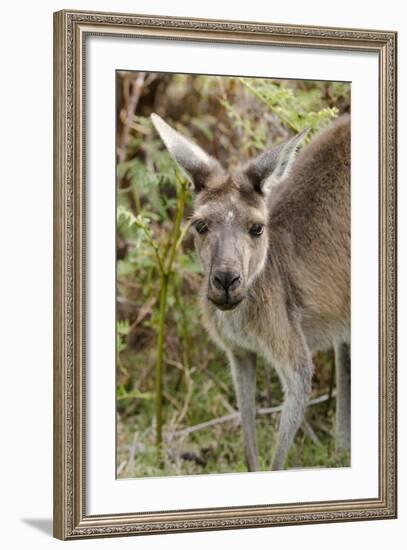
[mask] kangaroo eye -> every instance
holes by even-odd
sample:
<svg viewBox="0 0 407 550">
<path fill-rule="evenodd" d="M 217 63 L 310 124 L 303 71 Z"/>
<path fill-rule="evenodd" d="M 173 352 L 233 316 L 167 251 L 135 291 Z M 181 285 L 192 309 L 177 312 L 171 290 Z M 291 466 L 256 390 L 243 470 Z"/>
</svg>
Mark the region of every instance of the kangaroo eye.
<svg viewBox="0 0 407 550">
<path fill-rule="evenodd" d="M 197 233 L 202 234 L 207 233 L 209 229 L 208 225 L 205 221 L 201 220 L 199 220 L 194 224 L 195 230 L 196 228 Z"/>
<path fill-rule="evenodd" d="M 264 225 L 255 223 L 251 226 L 249 230 L 250 235 L 254 237 L 260 237 L 262 234 L 264 230 Z"/>
</svg>

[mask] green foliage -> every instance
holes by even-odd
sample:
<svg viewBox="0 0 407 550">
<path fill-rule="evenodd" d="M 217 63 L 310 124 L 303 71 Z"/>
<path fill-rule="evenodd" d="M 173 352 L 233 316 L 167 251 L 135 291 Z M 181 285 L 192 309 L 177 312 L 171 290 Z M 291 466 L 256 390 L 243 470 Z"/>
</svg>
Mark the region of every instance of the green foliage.
<svg viewBox="0 0 407 550">
<path fill-rule="evenodd" d="M 239 426 L 230 421 L 186 435 L 176 435 L 184 429 L 231 413 L 237 407 L 227 361 L 202 328 L 197 301 L 202 275 L 188 230 L 188 217 L 192 210 L 192 195 L 185 190 L 181 212 L 186 210 L 181 224 L 179 218 L 182 185 L 174 163 L 153 129 L 149 115 L 156 110 L 176 128 L 197 142 L 226 166 L 234 166 L 308 126 L 311 135 L 340 113 L 349 109 L 349 85 L 340 83 L 287 81 L 245 78 L 182 75 L 148 75 L 135 112 L 129 116 L 128 141 L 123 141 L 123 124 L 118 127 L 118 147 L 125 146 L 125 158 L 117 165 L 117 359 L 118 477 L 240 471 L 246 470 Z M 335 466 L 349 464 L 349 457 L 336 455 L 333 448 L 333 405 L 316 405 L 310 412 L 309 420 L 320 441 L 319 446 L 312 443 L 308 435 L 300 430 L 289 456 L 289 466 Z M 277 376 L 259 360 L 259 380 L 256 401 L 261 408 L 281 404 L 282 392 Z M 278 415 L 265 415 L 258 418 L 258 435 L 262 466 L 265 470 L 270 467 L 271 451 Z M 316 359 L 314 396 L 332 391 L 332 356 L 321 353 Z M 157 411 L 158 393 L 161 393 L 163 452 L 157 460 Z M 130 100 L 124 93 L 120 109 L 126 111 Z M 131 83 L 135 76 L 124 72 L 119 78 Z M 160 347 L 156 344 L 162 334 L 162 359 L 160 369 Z M 163 309 L 163 275 L 167 271 Z M 156 385 L 161 377 L 161 389 Z"/>
<path fill-rule="evenodd" d="M 313 87 L 305 89 L 296 89 L 295 94 L 293 89 L 283 84 L 276 84 L 269 80 L 261 79 L 240 79 L 243 85 L 247 87 L 259 100 L 265 104 L 270 112 L 275 112 L 278 116 L 285 127 L 291 129 L 297 133 L 306 128 L 310 128 L 310 134 L 321 129 L 328 122 L 333 118 L 337 116 L 339 111 L 336 107 L 325 107 L 321 108 L 322 90 L 320 87 Z"/>
<path fill-rule="evenodd" d="M 298 88 L 294 90 L 283 82 L 276 83 L 267 79 L 242 78 L 238 80 L 244 87 L 246 94 L 253 96 L 265 107 L 263 115 L 275 116 L 274 121 L 287 132 L 293 132 L 298 133 L 307 128 L 309 130 L 306 140 L 310 139 L 312 135 L 338 115 L 339 111 L 337 107 L 321 107 L 323 90 L 313 85 L 305 89 Z M 268 144 L 268 117 L 264 116 L 260 120 L 251 118 L 237 106 L 225 98 L 220 101 L 225 108 L 235 128 L 239 129 L 243 134 L 243 149 L 251 151 L 262 151 Z"/>
</svg>

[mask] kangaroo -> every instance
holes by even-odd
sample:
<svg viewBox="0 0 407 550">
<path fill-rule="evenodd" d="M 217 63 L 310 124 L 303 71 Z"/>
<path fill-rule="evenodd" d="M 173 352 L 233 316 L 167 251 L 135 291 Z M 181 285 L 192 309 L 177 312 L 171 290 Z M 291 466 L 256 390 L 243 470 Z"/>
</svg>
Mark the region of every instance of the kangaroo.
<svg viewBox="0 0 407 550">
<path fill-rule="evenodd" d="M 204 271 L 200 300 L 203 322 L 213 340 L 225 351 L 230 363 L 241 421 L 247 466 L 249 471 L 260 470 L 256 440 L 255 415 L 256 356 L 260 355 L 276 370 L 284 391 L 284 401 L 271 466 L 272 470 L 283 470 L 289 449 L 302 422 L 310 393 L 313 371 L 312 355 L 318 351 L 334 347 L 335 352 L 337 397 L 336 430 L 337 449 L 350 450 L 350 118 L 346 115 L 340 117 L 319 133 L 298 152 L 306 133 L 302 132 L 284 143 L 264 152 L 235 171 L 227 172 L 218 161 L 171 127 L 155 113 L 151 120 L 170 154 L 192 182 L 195 193 L 192 223 L 196 251 Z"/>
</svg>

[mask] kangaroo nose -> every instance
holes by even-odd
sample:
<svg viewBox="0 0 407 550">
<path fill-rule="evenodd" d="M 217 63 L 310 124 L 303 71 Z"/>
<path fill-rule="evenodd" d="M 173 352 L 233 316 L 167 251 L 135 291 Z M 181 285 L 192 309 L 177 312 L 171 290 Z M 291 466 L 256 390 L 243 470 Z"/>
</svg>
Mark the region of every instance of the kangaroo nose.
<svg viewBox="0 0 407 550">
<path fill-rule="evenodd" d="M 220 290 L 230 291 L 233 290 L 239 286 L 241 278 L 239 274 L 235 272 L 229 271 L 215 271 L 212 279 L 214 286 Z"/>
</svg>

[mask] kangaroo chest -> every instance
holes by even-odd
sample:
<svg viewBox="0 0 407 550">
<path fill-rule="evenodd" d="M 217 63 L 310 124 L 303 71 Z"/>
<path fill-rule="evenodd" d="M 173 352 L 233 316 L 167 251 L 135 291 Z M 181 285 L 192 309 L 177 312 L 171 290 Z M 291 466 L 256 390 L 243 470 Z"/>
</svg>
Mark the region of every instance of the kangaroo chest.
<svg viewBox="0 0 407 550">
<path fill-rule="evenodd" d="M 239 306 L 236 310 L 227 312 L 217 311 L 216 314 L 216 325 L 220 338 L 229 346 L 235 346 L 248 350 L 246 351 L 258 352 L 260 345 L 260 335 L 255 333 L 254 328 L 249 320 L 247 313 L 244 309 L 239 310 Z"/>
</svg>

